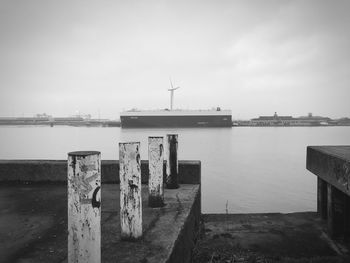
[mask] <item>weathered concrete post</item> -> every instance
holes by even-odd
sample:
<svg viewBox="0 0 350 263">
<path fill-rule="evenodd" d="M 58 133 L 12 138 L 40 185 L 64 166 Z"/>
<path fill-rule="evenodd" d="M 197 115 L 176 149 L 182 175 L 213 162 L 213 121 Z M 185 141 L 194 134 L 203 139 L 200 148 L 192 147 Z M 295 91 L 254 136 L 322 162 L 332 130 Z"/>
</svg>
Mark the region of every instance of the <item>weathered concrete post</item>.
<svg viewBox="0 0 350 263">
<path fill-rule="evenodd" d="M 344 231 L 345 224 L 344 220 L 345 216 L 345 197 L 343 193 L 335 187 L 330 184 L 328 184 L 327 192 L 328 194 L 328 203 L 327 201 L 328 213 L 327 221 L 328 227 L 328 232 L 330 236 L 334 238 L 340 236 L 344 234 L 343 229 Z"/>
<path fill-rule="evenodd" d="M 141 172 L 140 147 L 140 142 L 131 142 L 129 143 L 119 143 L 120 185 L 120 210 L 121 232 L 121 238 L 124 240 L 136 240 L 142 236 L 142 208 L 141 185 Z"/>
<path fill-rule="evenodd" d="M 326 182 L 322 179 L 319 176 L 317 179 L 317 211 L 319 215 L 320 215 L 322 219 L 327 219 L 327 182 Z"/>
<path fill-rule="evenodd" d="M 163 145 L 163 137 L 148 137 L 148 145 L 149 167 L 149 196 L 148 203 L 150 207 L 162 207 L 164 204 L 163 177 L 163 159 L 164 161 L 163 152 L 164 152 Z"/>
<path fill-rule="evenodd" d="M 94 151 L 80 151 L 68 153 L 68 263 L 77 262 L 101 262 L 101 208 L 100 204 L 101 200 L 100 196 L 101 192 L 101 165 L 100 152 Z"/>
<path fill-rule="evenodd" d="M 344 221 L 344 234 L 345 238 L 349 239 L 350 237 L 350 197 L 346 195 L 344 195 L 345 210 Z"/>
<path fill-rule="evenodd" d="M 166 187 L 169 189 L 174 189 L 179 188 L 178 179 L 178 159 L 177 155 L 178 143 L 178 135 L 176 134 L 168 134 L 167 137 L 167 151 L 166 174 Z"/>
</svg>

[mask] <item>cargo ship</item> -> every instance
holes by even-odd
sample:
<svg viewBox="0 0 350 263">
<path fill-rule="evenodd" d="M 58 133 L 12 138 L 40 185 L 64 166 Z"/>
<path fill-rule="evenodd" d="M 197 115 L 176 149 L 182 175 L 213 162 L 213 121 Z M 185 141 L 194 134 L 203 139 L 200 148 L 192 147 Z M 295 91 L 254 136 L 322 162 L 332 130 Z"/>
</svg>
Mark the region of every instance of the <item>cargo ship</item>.
<svg viewBox="0 0 350 263">
<path fill-rule="evenodd" d="M 187 127 L 232 127 L 232 115 L 231 110 L 222 110 L 218 108 L 214 110 L 161 110 L 147 111 L 135 110 L 125 111 L 120 114 L 121 128 L 150 128 Z"/>
<path fill-rule="evenodd" d="M 133 109 L 128 111 L 125 111 L 120 114 L 121 128 L 162 128 L 191 127 L 232 127 L 232 115 L 231 110 L 223 110 L 219 107 L 211 110 L 173 110 L 174 91 L 180 88 L 178 87 L 174 87 L 170 78 L 171 88 L 167 90 L 170 91 L 170 109 L 145 111 Z"/>
</svg>

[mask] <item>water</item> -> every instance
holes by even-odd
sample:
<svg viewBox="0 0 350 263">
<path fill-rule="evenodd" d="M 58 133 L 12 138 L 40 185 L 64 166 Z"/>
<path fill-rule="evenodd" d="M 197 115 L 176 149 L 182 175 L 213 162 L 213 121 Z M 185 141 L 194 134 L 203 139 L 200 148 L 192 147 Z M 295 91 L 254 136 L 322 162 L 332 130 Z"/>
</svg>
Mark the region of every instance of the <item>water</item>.
<svg viewBox="0 0 350 263">
<path fill-rule="evenodd" d="M 0 127 L 0 159 L 67 159 L 67 152 L 79 150 L 96 150 L 101 151 L 102 159 L 118 159 L 118 142 L 141 141 L 141 159 L 147 159 L 147 136 L 164 136 L 168 133 L 179 133 L 179 160 L 202 160 L 202 213 L 226 213 L 226 203 L 229 213 L 281 212 L 316 211 L 316 177 L 306 170 L 306 145 L 350 145 L 350 127 L 253 127 L 190 129 L 133 129 L 73 127 L 35 127 Z"/>
</svg>

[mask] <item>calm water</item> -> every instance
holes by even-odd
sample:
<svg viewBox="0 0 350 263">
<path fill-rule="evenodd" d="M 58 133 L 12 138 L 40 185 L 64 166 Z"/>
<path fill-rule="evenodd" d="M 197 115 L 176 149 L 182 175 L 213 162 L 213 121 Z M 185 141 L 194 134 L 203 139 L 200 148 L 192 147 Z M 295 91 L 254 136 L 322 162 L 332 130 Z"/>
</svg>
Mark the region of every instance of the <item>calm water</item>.
<svg viewBox="0 0 350 263">
<path fill-rule="evenodd" d="M 209 212 L 225 213 L 227 203 L 229 213 L 277 212 L 316 211 L 316 177 L 306 170 L 306 145 L 350 145 L 350 127 L 264 127 L 260 128 L 250 127 L 194 129 L 130 129 L 108 128 L 62 127 L 0 127 L 0 159 L 67 159 L 67 152 L 78 150 L 96 150 L 101 151 L 102 159 L 118 159 L 118 142 L 141 141 L 141 159 L 147 159 L 147 137 L 172 133 L 179 133 L 179 159 L 202 160 L 202 210 L 205 214 Z"/>
</svg>

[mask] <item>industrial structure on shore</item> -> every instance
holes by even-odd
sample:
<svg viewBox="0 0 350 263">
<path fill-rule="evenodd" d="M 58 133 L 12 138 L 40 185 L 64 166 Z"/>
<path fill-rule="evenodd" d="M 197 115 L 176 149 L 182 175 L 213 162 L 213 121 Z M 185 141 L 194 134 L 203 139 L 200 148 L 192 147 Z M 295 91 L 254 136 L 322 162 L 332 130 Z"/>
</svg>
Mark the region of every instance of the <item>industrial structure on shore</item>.
<svg viewBox="0 0 350 263">
<path fill-rule="evenodd" d="M 45 114 L 37 114 L 32 117 L 0 117 L 0 125 L 47 125 L 52 127 L 57 125 L 80 126 L 91 126 L 114 127 L 120 127 L 120 121 L 114 121 L 107 119 L 95 119 L 91 118 L 91 115 L 80 115 L 80 114 L 72 116 L 66 117 L 54 117 L 49 115 Z"/>
<path fill-rule="evenodd" d="M 295 117 L 291 116 L 279 116 L 276 111 L 273 116 L 259 116 L 259 118 L 254 118 L 250 120 L 236 121 L 233 122 L 233 126 L 260 126 L 258 127 L 265 126 L 350 126 L 350 119 L 348 118 L 332 119 L 328 117 L 317 116 L 313 116 L 313 114 L 309 112 L 308 116 Z"/>
</svg>

